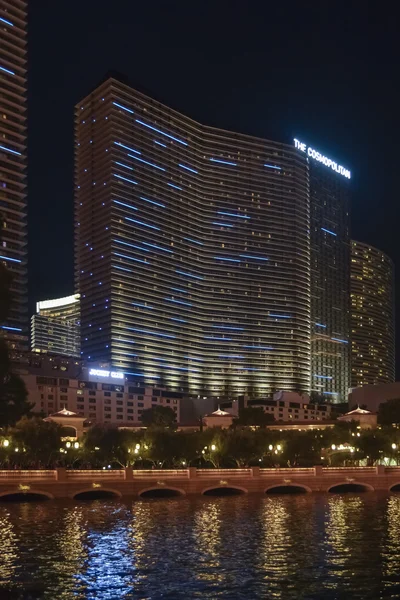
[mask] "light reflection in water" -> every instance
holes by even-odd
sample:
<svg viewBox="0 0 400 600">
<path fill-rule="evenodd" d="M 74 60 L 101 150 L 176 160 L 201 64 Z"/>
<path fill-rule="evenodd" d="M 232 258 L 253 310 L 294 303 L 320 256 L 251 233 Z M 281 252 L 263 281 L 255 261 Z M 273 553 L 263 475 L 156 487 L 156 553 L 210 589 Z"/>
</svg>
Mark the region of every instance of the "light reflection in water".
<svg viewBox="0 0 400 600">
<path fill-rule="evenodd" d="M 9 512 L 4 507 L 0 507 L 0 586 L 9 585 L 12 581 L 16 568 L 16 564 L 18 557 L 18 539 L 15 533 L 14 528 L 11 522 Z"/>
<path fill-rule="evenodd" d="M 220 565 L 219 554 L 221 539 L 220 535 L 221 525 L 221 520 L 225 517 L 221 512 L 221 500 L 217 498 L 205 503 L 196 511 L 194 519 L 193 536 L 194 544 L 198 554 L 199 567 L 196 573 L 198 579 L 208 581 L 219 582 L 223 581 L 224 575 L 219 569 Z"/>
<path fill-rule="evenodd" d="M 400 495 L 389 497 L 386 514 L 387 520 L 387 530 L 385 542 L 382 549 L 383 565 L 383 570 L 385 578 L 385 587 L 392 592 L 397 591 L 397 597 L 400 597 Z"/>
</svg>

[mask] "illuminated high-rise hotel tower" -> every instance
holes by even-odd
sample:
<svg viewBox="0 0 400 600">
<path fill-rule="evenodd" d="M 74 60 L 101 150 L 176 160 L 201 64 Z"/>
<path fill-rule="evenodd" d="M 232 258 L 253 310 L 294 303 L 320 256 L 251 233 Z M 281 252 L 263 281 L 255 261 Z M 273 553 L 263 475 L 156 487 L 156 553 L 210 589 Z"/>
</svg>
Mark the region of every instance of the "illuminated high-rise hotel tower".
<svg viewBox="0 0 400 600">
<path fill-rule="evenodd" d="M 110 77 L 76 106 L 75 136 L 76 240 L 76 284 L 81 296 L 81 336 L 83 358 L 94 363 L 106 363 L 150 383 L 162 380 L 168 386 L 197 393 L 243 392 L 250 387 L 263 394 L 275 389 L 310 389 L 310 305 L 309 168 L 306 158 L 291 146 L 203 126 Z"/>
<path fill-rule="evenodd" d="M 19 349 L 27 347 L 28 323 L 27 304 L 28 300 L 27 287 L 27 214 L 26 191 L 26 33 L 27 10 L 26 2 L 21 0 L 0 0 L 0 228 L 0 259 L 12 273 L 11 291 L 12 295 L 11 307 L 7 322 L 1 324 L 2 334 L 6 336 L 11 346 Z"/>
</svg>

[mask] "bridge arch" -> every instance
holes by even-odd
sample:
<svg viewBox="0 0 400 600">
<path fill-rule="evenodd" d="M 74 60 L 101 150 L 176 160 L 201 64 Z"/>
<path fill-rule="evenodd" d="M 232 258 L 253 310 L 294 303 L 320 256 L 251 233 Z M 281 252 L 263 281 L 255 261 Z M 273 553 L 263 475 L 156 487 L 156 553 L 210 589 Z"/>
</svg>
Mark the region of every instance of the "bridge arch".
<svg viewBox="0 0 400 600">
<path fill-rule="evenodd" d="M 186 492 L 183 489 L 170 486 L 159 486 L 157 487 L 153 486 L 148 488 L 143 489 L 138 492 L 138 496 L 142 498 L 153 498 L 172 497 L 185 496 Z"/>
<path fill-rule="evenodd" d="M 390 492 L 394 492 L 399 493 L 400 491 L 400 482 L 395 482 L 397 483 L 392 484 L 389 489 Z"/>
<path fill-rule="evenodd" d="M 327 490 L 328 492 L 333 493 L 351 493 L 351 492 L 355 493 L 371 491 L 375 491 L 373 487 L 369 484 L 357 481 L 342 481 L 331 485 Z"/>
<path fill-rule="evenodd" d="M 121 492 L 115 489 L 111 488 L 105 488 L 103 487 L 99 488 L 87 487 L 89 488 L 84 488 L 70 494 L 70 498 L 77 500 L 103 499 L 110 498 L 121 498 L 122 496 Z"/>
<path fill-rule="evenodd" d="M 299 483 L 292 482 L 290 483 L 285 483 L 275 484 L 265 489 L 264 492 L 266 494 L 278 494 L 280 493 L 285 494 L 306 493 L 310 493 L 312 492 L 311 488 L 303 484 Z"/>
<path fill-rule="evenodd" d="M 247 488 L 232 484 L 227 485 L 214 485 L 206 488 L 202 490 L 201 495 L 212 496 L 221 496 L 236 495 L 247 494 L 248 492 Z"/>
<path fill-rule="evenodd" d="M 45 500 L 54 499 L 54 496 L 50 493 L 46 491 L 34 489 L 24 490 L 15 489 L 11 490 L 0 491 L 0 500 L 10 500 L 14 499 L 23 501 L 24 499 L 31 500 Z"/>
</svg>

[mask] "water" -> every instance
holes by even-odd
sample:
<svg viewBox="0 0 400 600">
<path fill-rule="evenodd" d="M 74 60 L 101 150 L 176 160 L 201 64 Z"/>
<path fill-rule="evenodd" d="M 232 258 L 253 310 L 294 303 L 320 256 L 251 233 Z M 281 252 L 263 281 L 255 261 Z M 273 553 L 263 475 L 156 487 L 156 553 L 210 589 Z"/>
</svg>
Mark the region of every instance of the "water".
<svg viewBox="0 0 400 600">
<path fill-rule="evenodd" d="M 102 600 L 135 599 L 147 600 L 166 599 L 251 599 L 311 600 L 400 598 L 400 497 L 368 493 L 357 495 L 311 495 L 262 497 L 258 496 L 179 498 L 125 502 L 105 500 L 88 503 L 73 501 L 13 504 L 0 504 L 0 599 Z"/>
</svg>

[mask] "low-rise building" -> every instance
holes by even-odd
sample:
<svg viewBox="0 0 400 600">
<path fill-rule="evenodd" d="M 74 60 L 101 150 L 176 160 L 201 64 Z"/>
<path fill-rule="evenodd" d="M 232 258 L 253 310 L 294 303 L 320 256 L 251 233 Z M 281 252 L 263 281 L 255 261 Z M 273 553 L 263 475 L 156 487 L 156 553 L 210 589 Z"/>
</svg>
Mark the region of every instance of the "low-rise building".
<svg viewBox="0 0 400 600">
<path fill-rule="evenodd" d="M 337 421 L 348 422 L 356 421 L 361 429 L 368 429 L 377 427 L 377 414 L 367 410 L 357 407 L 356 409 L 349 412 L 339 417 Z"/>
<path fill-rule="evenodd" d="M 204 428 L 209 428 L 218 427 L 224 429 L 228 429 L 232 424 L 235 418 L 235 416 L 228 412 L 221 410 L 219 407 L 217 410 L 210 414 L 204 416 L 203 419 Z"/>
<path fill-rule="evenodd" d="M 272 398 L 264 398 L 247 401 L 247 406 L 258 407 L 262 407 L 266 413 L 271 414 L 276 421 L 288 422 L 293 421 L 320 421 L 330 419 L 331 413 L 331 405 L 327 404 L 318 404 L 310 403 L 310 397 L 306 394 L 300 394 L 296 392 L 287 392 L 279 391 L 274 393 Z"/>
</svg>

